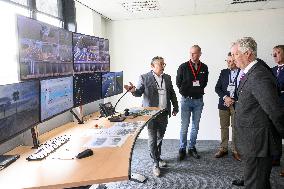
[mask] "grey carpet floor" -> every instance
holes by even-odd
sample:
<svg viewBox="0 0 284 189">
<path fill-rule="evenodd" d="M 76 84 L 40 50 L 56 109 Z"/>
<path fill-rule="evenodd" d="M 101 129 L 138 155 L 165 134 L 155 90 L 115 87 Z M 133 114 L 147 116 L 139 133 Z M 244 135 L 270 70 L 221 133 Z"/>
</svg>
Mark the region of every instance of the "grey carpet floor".
<svg viewBox="0 0 284 189">
<path fill-rule="evenodd" d="M 132 181 L 127 181 L 111 183 L 107 183 L 106 186 L 109 189 L 177 189 L 232 189 L 243 188 L 230 185 L 233 179 L 239 178 L 243 174 L 242 163 L 233 159 L 231 153 L 223 158 L 217 159 L 213 157 L 219 145 L 219 141 L 198 141 L 196 146 L 201 158 L 197 160 L 191 157 L 187 157 L 184 161 L 181 162 L 177 160 L 179 141 L 177 140 L 164 140 L 162 148 L 162 158 L 168 162 L 168 166 L 161 169 L 161 177 L 157 178 L 152 175 L 152 162 L 149 156 L 147 144 L 147 140 L 139 139 L 135 145 L 131 167 L 132 172 L 134 172 L 142 174 L 148 178 L 145 183 L 139 183 Z M 273 189 L 284 189 L 284 178 L 279 176 L 281 167 L 273 167 L 271 175 L 271 184 Z M 280 164 L 284 165 L 283 160 Z"/>
</svg>

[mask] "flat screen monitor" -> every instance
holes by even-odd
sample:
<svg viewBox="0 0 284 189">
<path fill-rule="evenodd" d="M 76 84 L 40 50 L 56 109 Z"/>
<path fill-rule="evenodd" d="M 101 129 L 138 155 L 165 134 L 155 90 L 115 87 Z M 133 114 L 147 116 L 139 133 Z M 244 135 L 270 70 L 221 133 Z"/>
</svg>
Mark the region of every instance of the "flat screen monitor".
<svg viewBox="0 0 284 189">
<path fill-rule="evenodd" d="M 0 86 L 0 144 L 25 131 L 30 128 L 39 123 L 39 81 L 28 81 L 12 84 Z"/>
<path fill-rule="evenodd" d="M 116 94 L 124 93 L 123 92 L 123 71 L 119 72 L 115 72 L 115 77 L 116 81 L 115 84 L 115 88 Z"/>
<path fill-rule="evenodd" d="M 74 74 L 74 107 L 80 106 L 98 100 L 102 98 L 102 82 L 101 73 L 97 72 L 93 73 Z"/>
<path fill-rule="evenodd" d="M 101 46 L 100 38 L 93 36 L 86 35 L 78 33 L 73 33 L 73 51 L 74 69 L 75 73 L 83 73 L 100 72 L 104 72 L 109 71 L 109 61 L 107 62 L 102 62 L 101 59 L 100 46 L 104 47 L 104 42 Z"/>
<path fill-rule="evenodd" d="M 22 16 L 18 16 L 17 18 L 19 49 L 20 80 L 40 78 L 54 76 L 60 76 L 69 75 L 73 73 L 72 48 L 72 32 L 51 25 L 29 18 Z"/>
<path fill-rule="evenodd" d="M 40 90 L 41 96 L 40 95 L 41 102 L 40 100 L 41 118 L 40 116 L 41 121 L 44 121 L 72 108 L 73 106 L 73 77 L 71 76 L 69 77 L 64 77 L 52 79 L 42 80 L 40 82 Z"/>
<path fill-rule="evenodd" d="M 115 72 L 107 72 L 102 74 L 102 96 L 103 98 L 112 96 L 116 95 L 116 91 L 115 84 L 116 83 Z"/>
</svg>

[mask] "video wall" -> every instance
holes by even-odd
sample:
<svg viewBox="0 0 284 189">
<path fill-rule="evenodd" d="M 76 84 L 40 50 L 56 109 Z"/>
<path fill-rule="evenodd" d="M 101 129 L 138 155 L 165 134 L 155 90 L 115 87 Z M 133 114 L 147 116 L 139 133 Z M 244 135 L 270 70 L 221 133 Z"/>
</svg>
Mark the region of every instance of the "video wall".
<svg viewBox="0 0 284 189">
<path fill-rule="evenodd" d="M 100 38 L 77 33 L 73 33 L 73 48 L 74 68 L 74 72 L 77 73 L 101 72 L 106 72 L 110 70 L 109 46 L 109 43 L 107 39 Z"/>
<path fill-rule="evenodd" d="M 102 96 L 103 98 L 113 96 L 119 94 L 123 92 L 123 72 L 107 72 L 102 74 Z"/>
<path fill-rule="evenodd" d="M 33 126 L 39 122 L 39 81 L 30 81 L 28 82 L 24 82 L 0 86 L 0 144 L 17 135 L 25 131 Z"/>
<path fill-rule="evenodd" d="M 93 102 L 102 98 L 102 82 L 101 73 L 96 72 L 98 73 L 93 73 L 75 74 L 74 77 L 74 106 L 79 106 L 87 104 L 91 102 Z"/>
<path fill-rule="evenodd" d="M 73 69 L 72 40 L 72 32 L 32 19 L 22 16 L 18 16 L 17 19 L 18 32 L 19 44 L 19 53 L 20 75 L 21 80 L 55 76 L 69 75 L 73 73 Z"/>
<path fill-rule="evenodd" d="M 56 79 L 41 80 L 40 85 L 41 101 L 40 99 L 41 113 L 40 115 L 41 121 L 43 121 L 56 115 L 72 108 L 73 106 L 73 77 L 71 76 L 72 77 L 54 78 Z"/>
<path fill-rule="evenodd" d="M 19 77 L 24 82 L 0 86 L 0 144 L 23 132 L 39 123 L 47 120 L 74 107 L 81 106 L 97 100 L 119 94 L 123 92 L 123 72 L 110 72 L 109 40 L 92 36 L 70 32 L 66 30 L 29 18 L 22 16 L 17 16 L 17 20 L 19 51 L 19 66 L 20 70 Z"/>
</svg>

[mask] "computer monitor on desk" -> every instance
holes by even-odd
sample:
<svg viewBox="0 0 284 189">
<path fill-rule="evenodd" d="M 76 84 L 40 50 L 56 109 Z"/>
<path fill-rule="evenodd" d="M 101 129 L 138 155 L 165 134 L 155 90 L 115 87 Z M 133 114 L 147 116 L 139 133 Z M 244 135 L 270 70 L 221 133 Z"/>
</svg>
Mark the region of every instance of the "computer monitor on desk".
<svg viewBox="0 0 284 189">
<path fill-rule="evenodd" d="M 24 82 L 6 85 L 0 86 L 0 145 L 6 141 L 27 130 L 39 123 L 39 81 L 28 81 Z"/>
</svg>

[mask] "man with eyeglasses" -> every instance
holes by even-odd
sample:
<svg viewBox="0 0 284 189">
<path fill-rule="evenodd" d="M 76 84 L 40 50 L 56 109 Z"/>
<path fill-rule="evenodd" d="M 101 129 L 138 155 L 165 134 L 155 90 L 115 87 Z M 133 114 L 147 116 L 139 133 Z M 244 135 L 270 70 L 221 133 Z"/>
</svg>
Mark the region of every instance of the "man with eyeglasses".
<svg viewBox="0 0 284 189">
<path fill-rule="evenodd" d="M 160 167 L 164 167 L 167 165 L 165 161 L 161 159 L 161 150 L 162 142 L 166 129 L 168 122 L 168 116 L 170 117 L 172 114 L 174 116 L 178 113 L 179 109 L 175 91 L 174 91 L 170 75 L 164 73 L 164 69 L 166 65 L 162 57 L 157 56 L 152 59 L 151 65 L 152 70 L 149 72 L 140 76 L 139 81 L 136 88 L 130 81 L 130 85 L 124 85 L 124 88 L 132 93 L 132 95 L 136 97 L 140 97 L 143 95 L 142 107 L 158 107 L 163 110 L 163 113 L 159 114 L 155 119 L 148 123 L 148 144 L 150 151 L 150 156 L 154 162 L 153 171 L 154 176 L 160 176 Z M 171 111 L 171 103 L 173 107 L 173 111 Z"/>
<path fill-rule="evenodd" d="M 220 124 L 221 128 L 221 142 L 220 147 L 218 151 L 215 155 L 216 158 L 221 158 L 228 154 L 229 129 L 230 124 L 232 128 L 232 141 L 231 146 L 233 158 L 241 162 L 240 156 L 235 147 L 234 118 L 235 109 L 234 111 L 234 105 L 236 98 L 236 93 L 235 93 L 237 86 L 237 79 L 240 72 L 240 69 L 237 68 L 235 63 L 232 57 L 230 51 L 226 60 L 228 68 L 221 71 L 219 78 L 215 87 L 215 91 L 219 97 L 219 104 L 218 104 Z"/>
<path fill-rule="evenodd" d="M 207 85 L 208 79 L 208 74 L 209 74 L 207 65 L 200 61 L 201 49 L 198 45 L 195 45 L 190 48 L 190 60 L 180 65 L 177 71 L 176 82 L 178 88 L 181 95 L 181 121 L 180 138 L 179 153 L 178 158 L 180 161 L 185 159 L 186 155 L 187 140 L 188 128 L 190 123 L 191 113 L 192 115 L 192 126 L 190 134 L 190 142 L 188 148 L 188 154 L 196 159 L 200 159 L 200 155 L 197 152 L 195 145 L 196 145 L 197 136 L 199 128 L 199 124 L 204 104 L 203 101 L 204 89 Z"/>
<path fill-rule="evenodd" d="M 272 68 L 273 73 L 275 76 L 277 80 L 279 90 L 280 94 L 280 103 L 284 108 L 284 45 L 278 45 L 273 48 L 273 53 L 272 55 L 274 59 L 274 61 L 277 65 L 276 66 Z M 277 155 L 272 157 L 272 165 L 275 166 L 279 166 L 280 164 L 281 154 L 279 154 Z M 282 169 L 281 173 L 280 171 L 280 176 L 284 177 L 284 169 Z"/>
</svg>

